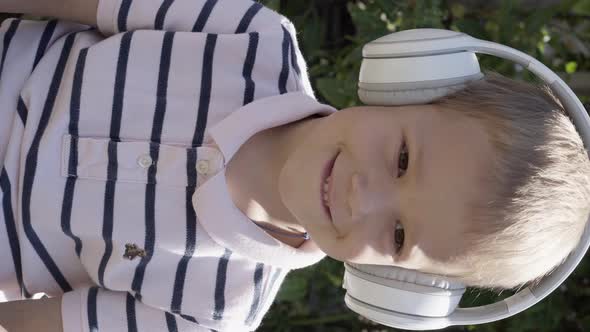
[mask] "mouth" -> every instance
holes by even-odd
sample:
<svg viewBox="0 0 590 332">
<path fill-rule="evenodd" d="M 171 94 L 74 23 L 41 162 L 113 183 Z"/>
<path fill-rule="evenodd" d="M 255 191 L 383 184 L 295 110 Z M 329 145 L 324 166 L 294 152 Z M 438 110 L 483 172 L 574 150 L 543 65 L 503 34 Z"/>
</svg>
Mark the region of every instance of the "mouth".
<svg viewBox="0 0 590 332">
<path fill-rule="evenodd" d="M 333 182 L 331 177 L 334 164 L 339 153 L 337 153 L 332 159 L 327 162 L 323 169 L 321 178 L 320 189 L 320 200 L 323 208 L 331 223 L 333 223 L 332 215 L 331 211 L 330 206 L 332 206 L 332 182 Z M 327 199 L 324 199 L 324 196 L 327 196 Z M 324 190 L 325 186 L 327 188 Z"/>
</svg>

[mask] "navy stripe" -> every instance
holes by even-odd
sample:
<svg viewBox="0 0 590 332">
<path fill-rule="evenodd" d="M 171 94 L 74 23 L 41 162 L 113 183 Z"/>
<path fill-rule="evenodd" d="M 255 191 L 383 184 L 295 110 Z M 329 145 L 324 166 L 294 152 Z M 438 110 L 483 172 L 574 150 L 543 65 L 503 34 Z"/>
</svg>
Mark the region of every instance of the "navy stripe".
<svg viewBox="0 0 590 332">
<path fill-rule="evenodd" d="M 291 61 L 292 66 L 297 74 L 298 75 L 300 75 L 300 67 L 299 67 L 296 55 L 295 49 L 295 45 L 293 41 L 293 36 L 288 32 L 284 26 L 283 25 L 283 30 L 287 32 L 288 36 L 289 44 L 290 45 Z"/>
<path fill-rule="evenodd" d="M 0 78 L 1 78 L 5 61 L 8 50 L 11 42 L 21 21 L 22 20 L 16 19 L 11 22 L 11 23 L 8 29 L 5 33 L 4 35 L 2 56 L 0 62 Z"/>
<path fill-rule="evenodd" d="M 88 292 L 87 306 L 88 316 L 88 321 L 89 331 L 98 331 L 99 325 L 98 327 L 97 310 L 97 299 L 98 287 L 91 287 Z"/>
<path fill-rule="evenodd" d="M 175 0 L 165 0 L 161 5 L 157 13 L 154 25 L 156 30 L 163 30 L 165 18 L 168 11 L 174 1 Z"/>
<path fill-rule="evenodd" d="M 142 298 L 141 293 L 146 268 L 153 255 L 154 244 L 155 240 L 155 202 L 156 186 L 154 182 L 146 184 L 145 203 L 144 209 L 145 213 L 145 237 L 144 242 L 145 256 L 142 257 L 136 268 L 132 282 L 131 289 L 136 292 L 136 297 L 140 302 Z M 150 146 L 150 154 L 152 160 L 156 160 L 159 153 L 159 149 L 156 145 L 152 144 Z M 153 163 L 148 170 L 148 183 L 155 177 L 155 166 Z"/>
<path fill-rule="evenodd" d="M 260 305 L 261 294 L 262 286 L 262 282 L 261 284 L 263 274 L 264 264 L 260 263 L 257 263 L 254 275 L 254 296 L 247 319 L 246 318 L 245 325 L 251 325 L 258 312 Z"/>
<path fill-rule="evenodd" d="M 5 224 L 14 265 L 18 284 L 22 294 L 29 299 L 30 295 L 24 286 L 23 281 L 22 270 L 21 255 L 16 223 L 13 212 L 11 198 L 11 186 L 9 177 L 4 167 L 3 166 L 0 176 L 0 188 L 3 192 L 2 207 L 4 214 Z"/>
<path fill-rule="evenodd" d="M 169 332 L 178 332 L 178 329 L 176 319 L 174 315 L 166 311 L 165 316 L 168 329 Z"/>
<path fill-rule="evenodd" d="M 31 222 L 31 199 L 36 170 L 40 142 L 49 121 L 63 76 L 64 70 L 74 42 L 76 34 L 70 34 L 66 39 L 50 85 L 48 93 L 38 126 L 30 148 L 29 148 L 26 159 L 23 181 L 22 208 L 22 220 L 25 233 L 32 246 L 64 293 L 72 290 L 72 288 L 50 255 L 33 228 Z"/>
<path fill-rule="evenodd" d="M 159 146 L 165 117 L 168 81 L 173 43 L 174 32 L 165 32 L 161 54 L 157 91 L 157 96 L 152 128 L 150 150 L 150 155 L 153 161 L 154 161 L 148 170 L 145 199 L 145 241 L 144 248 L 146 255 L 141 260 L 136 268 L 131 288 L 141 299 L 141 292 L 146 268 L 153 255 L 155 243 L 155 216 L 156 176 L 159 153 Z"/>
<path fill-rule="evenodd" d="M 112 254 L 113 248 L 112 238 L 113 228 L 114 202 L 116 190 L 115 189 L 115 185 L 118 173 L 117 170 L 118 157 L 117 152 L 117 143 L 112 140 L 108 142 L 108 155 L 107 178 L 105 188 L 103 210 L 103 220 L 102 235 L 105 246 L 105 250 L 99 264 L 98 273 L 99 283 L 103 288 L 107 288 L 104 282 L 104 274 L 109 260 Z"/>
<path fill-rule="evenodd" d="M 20 96 L 17 104 L 17 112 L 23 124 L 24 127 L 25 125 L 27 120 L 28 112 L 27 108 L 24 102 Z"/>
<path fill-rule="evenodd" d="M 113 246 L 112 241 L 115 190 L 117 174 L 117 167 L 118 159 L 116 142 L 120 141 L 120 130 L 126 78 L 129 53 L 133 32 L 123 33 L 120 47 L 115 80 L 112 113 L 110 127 L 110 136 L 111 140 L 108 145 L 108 155 L 107 178 L 105 189 L 103 209 L 103 221 L 102 234 L 105 245 L 105 251 L 101 259 L 98 270 L 98 276 L 100 285 L 106 288 L 104 281 L 104 273 L 109 260 L 112 254 L 112 250 Z"/>
<path fill-rule="evenodd" d="M 137 326 L 136 316 L 135 299 L 130 293 L 127 293 L 126 300 L 126 311 L 128 328 L 128 332 L 136 332 L 138 331 Z"/>
<path fill-rule="evenodd" d="M 82 243 L 79 237 L 74 235 L 71 230 L 71 214 L 73 202 L 73 197 L 75 189 L 75 177 L 67 177 L 64 192 L 64 198 L 62 203 L 61 224 L 62 231 L 69 237 L 74 241 L 75 247 L 75 251 L 78 257 L 80 257 L 82 248 Z M 74 160 L 71 154 L 70 156 L 70 160 Z"/>
<path fill-rule="evenodd" d="M 186 188 L 185 202 L 186 220 L 186 237 L 185 252 L 177 267 L 173 289 L 173 294 L 171 302 L 171 311 L 175 313 L 181 313 L 181 311 L 186 273 L 188 264 L 194 253 L 196 244 L 196 238 L 197 224 L 196 215 L 192 203 L 192 197 L 195 191 L 196 185 L 196 170 L 194 166 L 197 161 L 196 149 L 187 149 L 187 171 L 188 185 Z"/>
<path fill-rule="evenodd" d="M 132 0 L 122 0 L 121 2 L 121 6 L 120 6 L 117 20 L 118 28 L 118 32 L 122 32 L 127 31 L 127 22 Z"/>
<path fill-rule="evenodd" d="M 77 173 L 78 153 L 78 127 L 80 108 L 80 104 L 83 76 L 88 50 L 87 47 L 80 52 L 74 75 L 70 107 L 70 112 L 69 133 L 72 137 L 70 144 L 70 154 L 68 164 L 68 176 L 65 186 L 62 205 L 61 222 L 62 231 L 74 241 L 76 254 L 80 257 L 82 246 L 80 238 L 74 235 L 71 230 L 71 214 Z"/>
<path fill-rule="evenodd" d="M 153 122 L 151 138 L 152 142 L 160 143 L 166 107 L 168 80 L 170 68 L 172 48 L 173 46 L 174 32 L 165 32 L 161 54 L 159 74 L 157 92 L 156 107 Z"/>
<path fill-rule="evenodd" d="M 216 283 L 215 292 L 215 306 L 213 316 L 213 320 L 220 320 L 222 319 L 225 307 L 225 290 L 227 270 L 229 259 L 232 252 L 226 248 L 222 257 L 220 258 L 218 266 Z"/>
<path fill-rule="evenodd" d="M 207 124 L 208 114 L 210 99 L 212 83 L 213 57 L 217 38 L 217 35 L 213 34 L 208 34 L 207 36 L 204 53 L 204 57 L 201 81 L 201 87 L 197 123 L 195 134 L 192 141 L 192 146 L 201 146 L 203 141 L 204 132 Z"/>
<path fill-rule="evenodd" d="M 199 324 L 197 320 L 193 317 L 188 315 L 185 315 L 181 314 L 180 316 L 184 319 L 188 321 L 192 322 L 196 324 Z"/>
<path fill-rule="evenodd" d="M 197 175 L 195 165 L 197 161 L 197 148 L 187 149 L 187 186 L 195 188 L 197 184 Z M 187 213 L 189 210 L 194 213 L 194 208 L 191 201 L 190 208 L 187 204 Z M 191 200 L 192 202 L 192 194 L 191 196 Z M 189 193 L 187 190 L 187 194 Z"/>
<path fill-rule="evenodd" d="M 289 75 L 289 65 L 288 61 L 289 55 L 289 45 L 288 38 L 289 34 L 283 26 L 283 31 L 282 54 L 282 67 L 279 78 L 279 90 L 281 95 L 287 92 L 286 87 L 287 80 Z"/>
<path fill-rule="evenodd" d="M 68 130 L 70 135 L 78 137 L 78 128 L 80 113 L 81 96 L 82 88 L 83 78 L 88 51 L 88 47 L 80 51 L 75 70 L 74 74 L 72 92 L 70 106 L 70 120 Z M 72 169 L 69 170 L 72 172 Z"/>
<path fill-rule="evenodd" d="M 235 33 L 242 33 L 246 32 L 252 20 L 256 14 L 263 6 L 262 4 L 254 2 L 249 8 L 245 14 L 242 18 L 237 28 Z"/>
<path fill-rule="evenodd" d="M 207 0 L 204 5 L 193 27 L 192 32 L 202 32 L 203 29 L 213 9 L 217 2 L 217 0 Z"/>
<path fill-rule="evenodd" d="M 56 28 L 58 21 L 54 19 L 48 22 L 45 28 L 39 43 L 33 65 L 33 70 L 37 65 L 41 59 L 44 54 L 54 32 Z"/>
<path fill-rule="evenodd" d="M 125 87 L 129 54 L 132 37 L 134 32 L 124 33 L 121 39 L 121 43 L 117 66 L 114 88 L 114 94 L 112 116 L 110 130 L 110 139 L 116 141 L 120 141 L 119 136 L 120 130 Z"/>
<path fill-rule="evenodd" d="M 252 73 L 256 57 L 259 36 L 257 32 L 249 33 L 249 43 L 246 58 L 243 69 L 243 76 L 245 80 L 245 86 L 243 105 L 245 105 L 253 101 L 254 97 L 255 83 L 252 79 Z"/>
</svg>

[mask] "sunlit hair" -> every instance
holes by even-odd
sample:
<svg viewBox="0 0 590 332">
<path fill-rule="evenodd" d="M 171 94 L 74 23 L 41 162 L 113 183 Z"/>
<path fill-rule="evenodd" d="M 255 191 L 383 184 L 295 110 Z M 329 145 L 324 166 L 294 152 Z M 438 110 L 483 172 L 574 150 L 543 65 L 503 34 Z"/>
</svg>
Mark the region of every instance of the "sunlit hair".
<svg viewBox="0 0 590 332">
<path fill-rule="evenodd" d="M 493 161 L 486 173 L 483 188 L 486 197 L 478 202 L 469 202 L 471 215 L 467 223 L 464 238 L 469 247 L 458 261 L 467 269 L 455 278 L 468 285 L 493 289 L 511 289 L 538 283 L 540 279 L 554 270 L 578 244 L 590 212 L 590 162 L 580 137 L 561 104 L 546 85 L 538 85 L 510 79 L 492 72 L 487 72 L 485 78 L 469 84 L 467 88 L 435 102 L 442 110 L 456 112 L 477 120 L 486 130 L 494 151 Z"/>
</svg>

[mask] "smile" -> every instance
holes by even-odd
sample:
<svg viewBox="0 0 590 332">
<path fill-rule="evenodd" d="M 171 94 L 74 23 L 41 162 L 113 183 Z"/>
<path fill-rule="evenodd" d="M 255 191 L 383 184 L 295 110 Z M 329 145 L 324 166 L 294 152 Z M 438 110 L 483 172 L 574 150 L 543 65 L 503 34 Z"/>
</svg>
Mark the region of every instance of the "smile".
<svg viewBox="0 0 590 332">
<path fill-rule="evenodd" d="M 332 198 L 330 194 L 332 193 L 332 179 L 331 177 L 334 164 L 338 154 L 328 161 L 324 167 L 321 178 L 320 189 L 320 199 L 322 206 L 330 221 L 332 222 L 332 214 L 330 209 Z"/>
</svg>

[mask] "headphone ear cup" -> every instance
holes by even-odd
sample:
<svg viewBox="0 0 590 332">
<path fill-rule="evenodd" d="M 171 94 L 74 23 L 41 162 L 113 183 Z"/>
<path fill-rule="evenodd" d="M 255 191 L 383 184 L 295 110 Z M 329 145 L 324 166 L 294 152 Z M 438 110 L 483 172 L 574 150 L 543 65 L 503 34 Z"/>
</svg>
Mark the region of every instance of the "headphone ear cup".
<svg viewBox="0 0 590 332">
<path fill-rule="evenodd" d="M 362 102 L 369 105 L 392 105 L 425 104 L 464 88 L 468 82 L 483 78 L 475 52 L 447 49 L 444 45 L 457 38 L 463 38 L 464 34 L 443 30 L 429 29 L 419 30 L 407 31 L 392 34 L 363 46 L 363 57 L 359 71 L 358 92 L 359 97 Z M 438 46 L 436 39 L 440 44 L 441 50 L 434 49 L 428 52 L 412 51 L 420 45 Z M 428 38 L 428 33 L 434 33 L 433 38 Z M 411 41 L 411 36 L 420 39 Z M 442 39 L 434 38 L 440 34 Z"/>
<path fill-rule="evenodd" d="M 452 313 L 458 305 L 461 298 L 466 289 L 462 283 L 440 276 L 393 266 L 370 265 L 345 263 L 345 271 L 344 286 L 347 291 L 347 295 L 357 300 L 382 310 L 392 311 L 401 314 L 428 317 L 444 317 Z"/>
<path fill-rule="evenodd" d="M 454 85 L 434 88 L 419 88 L 391 90 L 387 91 L 377 90 L 372 90 L 365 88 L 359 87 L 358 92 L 359 99 L 365 104 L 379 106 L 392 106 L 418 104 L 424 104 L 432 102 L 440 98 L 460 90 L 466 87 L 466 84 L 462 83 Z"/>
</svg>

